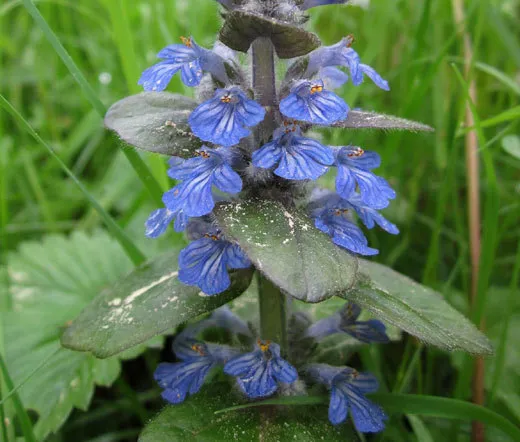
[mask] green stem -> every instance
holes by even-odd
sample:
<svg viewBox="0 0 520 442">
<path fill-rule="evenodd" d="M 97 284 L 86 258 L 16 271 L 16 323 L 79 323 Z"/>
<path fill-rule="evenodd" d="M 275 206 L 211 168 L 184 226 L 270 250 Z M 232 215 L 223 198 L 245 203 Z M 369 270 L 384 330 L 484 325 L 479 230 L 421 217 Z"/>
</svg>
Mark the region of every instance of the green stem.
<svg viewBox="0 0 520 442">
<path fill-rule="evenodd" d="M 282 354 L 286 354 L 288 346 L 287 327 L 287 312 L 288 308 L 286 296 L 282 293 L 278 287 L 258 272 L 258 282 L 259 300 L 260 318 L 261 338 L 264 340 L 270 340 L 280 345 Z"/>
<path fill-rule="evenodd" d="M 275 124 L 274 114 L 277 101 L 274 48 L 270 38 L 259 38 L 254 41 L 252 46 L 253 74 L 253 86 L 255 93 L 255 99 L 267 110 L 266 119 L 255 129 L 256 141 L 258 146 L 267 141 L 273 132 Z M 287 336 L 287 298 L 276 285 L 275 285 L 258 272 L 258 280 L 261 338 L 265 340 L 270 340 L 280 345 L 282 354 L 286 354 L 288 349 Z"/>
</svg>

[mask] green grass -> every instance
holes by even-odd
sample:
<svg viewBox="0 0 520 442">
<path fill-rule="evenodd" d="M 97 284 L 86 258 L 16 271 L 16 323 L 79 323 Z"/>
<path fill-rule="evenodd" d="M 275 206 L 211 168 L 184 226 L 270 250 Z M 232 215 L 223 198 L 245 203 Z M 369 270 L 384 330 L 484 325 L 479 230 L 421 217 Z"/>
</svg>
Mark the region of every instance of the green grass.
<svg viewBox="0 0 520 442">
<path fill-rule="evenodd" d="M 12 107 L 0 108 L 0 266 L 7 263 L 7 255 L 29 240 L 37 240 L 49 233 L 92 230 L 108 223 L 137 263 L 150 247 L 142 237 L 142 225 L 147 213 L 159 205 L 160 191 L 168 187 L 164 160 L 158 156 L 140 156 L 122 145 L 102 128 L 101 117 L 108 105 L 139 90 L 137 83 L 140 72 L 154 62 L 156 52 L 182 35 L 193 35 L 199 43 L 210 47 L 219 26 L 216 1 L 208 0 L 187 1 L 163 0 L 54 0 L 44 1 L 6 0 L 0 4 L 0 93 Z M 355 48 L 365 60 L 390 81 L 392 92 L 383 92 L 367 81 L 361 88 L 345 87 L 343 94 L 349 105 L 422 121 L 437 128 L 433 135 L 337 131 L 324 133 L 327 140 L 337 145 L 355 143 L 379 152 L 383 158 L 380 172 L 398 190 L 398 198 L 385 213 L 402 231 L 398 237 L 371 230 L 369 242 L 381 250 L 380 261 L 442 292 L 451 302 L 469 315 L 467 304 L 470 276 L 466 175 L 464 155 L 464 109 L 468 102 L 467 81 L 458 74 L 463 71 L 463 44 L 461 30 L 455 26 L 450 0 L 372 0 L 370 9 L 331 7 L 312 10 L 311 26 L 327 45 L 352 32 L 356 38 Z M 520 398 L 511 391 L 520 392 L 520 357 L 511 338 L 517 325 L 520 264 L 520 162 L 501 148 L 503 137 L 520 133 L 520 11 L 520 0 L 480 0 L 466 2 L 466 29 L 475 44 L 472 75 L 477 84 L 478 100 L 472 105 L 480 147 L 483 244 L 477 308 L 472 319 L 486 318 L 489 333 L 497 345 L 497 356 L 486 361 L 489 408 L 520 425 Z M 365 365 L 380 375 L 386 390 L 468 400 L 472 366 L 469 360 L 422 347 L 408 337 L 400 344 L 360 352 Z M 88 440 L 109 432 L 114 436 L 106 440 L 134 440 L 145 406 L 154 396 L 151 382 L 137 381 L 130 386 L 138 391 L 130 401 L 119 389 L 97 392 L 91 413 L 75 412 L 53 441 Z M 467 440 L 469 428 L 428 417 L 406 423 L 399 417 L 392 418 L 391 427 L 379 440 L 412 440 L 426 430 L 434 439 Z M 9 400 L 0 405 L 0 438 L 14 441 L 14 428 L 5 426 L 4 416 L 15 420 L 19 437 L 28 424 L 23 413 L 16 418 L 16 409 Z M 151 351 L 136 365 L 125 366 L 125 376 L 150 377 L 159 353 Z M 4 312 L 10 310 L 9 277 L 0 267 L 0 309 Z M 191 94 L 176 77 L 168 90 Z M 52 149 L 64 164 L 57 162 L 42 145 Z M 180 241 L 171 233 L 163 242 Z M 3 334 L 0 329 L 0 355 L 3 355 Z M 105 415 L 116 416 L 108 428 Z M 3 396 L 12 389 L 0 384 Z M 73 185 L 77 178 L 83 187 Z"/>
</svg>

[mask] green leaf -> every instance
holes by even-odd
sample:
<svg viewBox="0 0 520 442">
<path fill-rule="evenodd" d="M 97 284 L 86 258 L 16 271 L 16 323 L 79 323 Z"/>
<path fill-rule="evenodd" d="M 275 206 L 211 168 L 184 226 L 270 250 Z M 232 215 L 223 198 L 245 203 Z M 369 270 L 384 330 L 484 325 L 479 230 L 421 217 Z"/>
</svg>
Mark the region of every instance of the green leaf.
<svg viewBox="0 0 520 442">
<path fill-rule="evenodd" d="M 279 21 L 273 18 L 259 15 L 253 13 L 235 10 L 226 14 L 226 20 L 220 32 L 219 39 L 226 45 L 235 50 L 243 52 L 247 52 L 255 39 L 264 37 L 270 38 L 274 46 L 278 56 L 283 59 L 287 59 L 301 56 L 310 52 L 320 46 L 321 42 L 317 36 L 295 25 Z"/>
<path fill-rule="evenodd" d="M 493 353 L 493 347 L 489 341 L 472 323 L 446 302 L 440 294 L 383 265 L 368 261 L 360 260 L 360 271 L 368 277 L 361 278 L 356 287 L 342 296 L 352 301 L 372 312 L 376 317 L 392 324 L 415 336 L 425 343 L 434 345 L 447 350 L 463 350 L 473 354 L 489 355 Z"/>
<path fill-rule="evenodd" d="M 369 394 L 370 399 L 382 406 L 385 411 L 392 413 L 402 413 L 451 419 L 472 421 L 476 420 L 497 428 L 509 435 L 516 441 L 520 439 L 520 430 L 509 420 L 489 409 L 472 403 L 454 399 L 423 395 L 385 393 Z M 233 406 L 219 410 L 218 414 L 232 412 L 239 410 L 247 410 L 268 405 L 291 406 L 306 406 L 310 404 L 328 404 L 330 399 L 328 396 L 290 396 L 249 403 L 244 405 Z"/>
<path fill-rule="evenodd" d="M 232 286 L 227 292 L 214 296 L 204 295 L 198 287 L 184 285 L 177 278 L 177 264 L 178 250 L 164 254 L 138 268 L 99 295 L 79 316 L 65 332 L 62 338 L 62 343 L 65 347 L 80 351 L 89 351 L 100 358 L 105 358 L 142 343 L 153 337 L 168 331 L 192 318 L 215 309 L 235 298 L 244 292 L 251 282 L 253 269 L 236 271 L 231 274 Z"/>
<path fill-rule="evenodd" d="M 509 154 L 515 158 L 520 160 L 520 137 L 516 135 L 506 135 L 502 140 L 502 146 L 504 150 L 505 151 Z"/>
<path fill-rule="evenodd" d="M 297 210 L 284 208 L 279 201 L 252 200 L 218 205 L 215 211 L 220 226 L 228 237 L 236 240 L 255 265 L 257 269 L 287 294 L 306 302 L 316 303 L 333 296 L 342 294 L 353 286 L 358 266 L 356 258 L 333 244 L 328 236 L 316 229 L 310 219 L 303 213 Z"/>
<path fill-rule="evenodd" d="M 114 358 L 103 361 L 96 360 L 92 355 L 60 349 L 60 336 L 67 323 L 75 317 L 95 296 L 107 284 L 115 281 L 132 268 L 132 264 L 119 245 L 104 232 L 98 232 L 90 236 L 83 233 L 75 233 L 69 238 L 59 235 L 46 236 L 42 243 L 24 243 L 17 252 L 8 257 L 8 270 L 12 283 L 10 289 L 13 302 L 13 309 L 4 315 L 5 329 L 6 361 L 15 386 L 23 385 L 18 392 L 24 405 L 38 413 L 38 420 L 35 426 L 35 433 L 38 440 L 42 440 L 50 433 L 57 430 L 67 418 L 74 407 L 84 409 L 88 407 L 96 384 L 108 386 L 116 379 L 120 371 L 120 362 Z"/>
<path fill-rule="evenodd" d="M 215 415 L 221 408 L 234 406 L 239 403 L 236 397 L 229 393 L 229 386 L 225 384 L 212 386 L 211 390 L 203 391 L 190 398 L 183 404 L 167 407 L 143 430 L 138 442 L 197 442 L 201 441 L 226 442 L 232 440 L 249 441 L 267 441 L 286 442 L 290 441 L 313 442 L 317 440 L 351 442 L 360 440 L 350 425 L 333 426 L 328 422 L 326 409 L 313 407 L 294 410 L 288 407 L 282 409 L 268 406 L 242 411 L 231 411 L 221 415 Z"/>
<path fill-rule="evenodd" d="M 191 132 L 187 119 L 197 104 L 194 100 L 181 95 L 164 92 L 144 92 L 123 99 L 110 107 L 105 118 L 105 125 L 119 135 L 121 139 L 133 146 L 146 151 L 187 158 L 192 156 L 195 150 L 203 144 Z"/>
<path fill-rule="evenodd" d="M 428 132 L 434 132 L 433 128 L 425 124 L 397 117 L 388 115 L 371 112 L 355 110 L 350 110 L 346 120 L 335 123 L 333 127 L 352 129 L 372 129 L 395 130 L 399 130 L 415 132 L 423 131 Z"/>
</svg>

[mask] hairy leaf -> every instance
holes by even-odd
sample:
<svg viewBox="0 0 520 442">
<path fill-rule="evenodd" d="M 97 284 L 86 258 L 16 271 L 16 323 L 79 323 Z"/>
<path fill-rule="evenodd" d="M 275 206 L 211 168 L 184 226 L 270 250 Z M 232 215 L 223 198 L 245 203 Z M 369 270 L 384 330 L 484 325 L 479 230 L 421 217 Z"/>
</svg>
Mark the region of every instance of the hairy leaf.
<svg viewBox="0 0 520 442">
<path fill-rule="evenodd" d="M 142 343 L 151 338 L 172 329 L 180 324 L 201 314 L 214 310 L 238 296 L 249 287 L 253 273 L 252 269 L 237 271 L 232 273 L 232 287 L 224 293 L 210 297 L 202 293 L 198 287 L 188 286 L 180 282 L 177 277 L 177 250 L 165 254 L 138 268 L 99 295 L 79 316 L 66 331 L 62 338 L 62 343 L 65 347 L 81 351 L 89 351 L 98 357 L 105 358 Z"/>
<path fill-rule="evenodd" d="M 44 440 L 48 434 L 58 429 L 68 417 L 73 408 L 87 409 L 96 385 L 110 386 L 120 373 L 120 362 L 116 357 L 101 361 L 86 353 L 79 353 L 60 348 L 60 336 L 67 325 L 95 296 L 105 285 L 114 281 L 132 268 L 132 264 L 118 244 L 105 233 L 99 232 L 90 236 L 76 232 L 69 238 L 57 235 L 47 236 L 42 243 L 23 243 L 18 252 L 9 256 L 8 269 L 12 283 L 10 289 L 14 307 L 4 317 L 6 360 L 15 385 L 19 385 L 38 367 L 38 369 L 19 391 L 24 406 L 39 413 L 34 432 L 39 440 Z M 136 356 L 145 349 L 144 345 L 128 357 Z"/>
<path fill-rule="evenodd" d="M 383 265 L 368 261 L 360 260 L 360 272 L 367 276 L 359 281 L 354 289 L 345 293 L 343 297 L 354 302 L 372 312 L 378 318 L 386 321 L 415 336 L 425 343 L 434 345 L 447 350 L 463 350 L 473 354 L 489 355 L 493 353 L 493 348 L 489 341 L 472 323 L 446 302 L 440 294 Z"/>
<path fill-rule="evenodd" d="M 110 107 L 105 118 L 105 125 L 110 129 L 116 132 L 122 140 L 133 146 L 146 151 L 181 157 L 191 157 L 194 151 L 201 146 L 202 142 L 193 135 L 187 122 L 190 114 L 197 105 L 195 101 L 182 95 L 165 92 L 144 92 L 123 99 Z"/>
<path fill-rule="evenodd" d="M 220 32 L 220 40 L 232 49 L 243 52 L 247 52 L 255 39 L 262 37 L 270 38 L 274 46 L 278 56 L 283 59 L 287 59 L 305 55 L 318 47 L 321 43 L 318 37 L 314 34 L 307 31 L 300 27 L 268 17 L 262 16 L 248 12 L 236 10 L 226 14 L 226 20 L 223 27 Z"/>
<path fill-rule="evenodd" d="M 329 237 L 316 229 L 312 221 L 305 214 L 293 209 L 286 209 L 281 203 L 274 201 L 250 200 L 244 202 L 221 204 L 215 211 L 220 226 L 229 237 L 237 241 L 258 269 L 269 279 L 289 295 L 306 302 L 319 302 L 332 296 L 342 294 L 353 286 L 358 265 L 355 257 L 332 243 Z"/>
<path fill-rule="evenodd" d="M 346 120 L 336 123 L 332 126 L 337 127 L 351 129 L 373 129 L 396 130 L 401 130 L 415 132 L 423 131 L 430 132 L 434 131 L 434 129 L 427 125 L 417 122 L 393 116 L 371 112 L 356 110 L 351 110 Z"/>
<path fill-rule="evenodd" d="M 204 441 L 223 442 L 234 440 L 253 442 L 258 441 L 268 441 L 287 442 L 291 441 L 306 442 L 313 442 L 317 440 L 351 442 L 359 440 L 349 423 L 335 427 L 327 421 L 327 411 L 325 407 L 317 407 L 273 409 L 270 405 L 242 411 L 232 411 L 219 415 L 214 414 L 221 409 L 239 404 L 237 398 L 230 394 L 228 384 L 213 386 L 209 389 L 191 397 L 185 403 L 174 406 L 168 406 L 143 430 L 138 442 L 200 442 Z"/>
</svg>

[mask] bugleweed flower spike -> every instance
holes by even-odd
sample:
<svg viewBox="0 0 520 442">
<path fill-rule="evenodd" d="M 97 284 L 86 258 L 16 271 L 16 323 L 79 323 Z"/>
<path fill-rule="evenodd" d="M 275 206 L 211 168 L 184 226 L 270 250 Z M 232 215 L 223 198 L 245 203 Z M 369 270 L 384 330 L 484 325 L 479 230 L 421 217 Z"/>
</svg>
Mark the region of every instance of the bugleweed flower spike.
<svg viewBox="0 0 520 442">
<path fill-rule="evenodd" d="M 198 45 L 192 36 L 159 51 L 159 62 L 145 70 L 139 80 L 145 91 L 113 105 L 104 121 L 126 141 L 139 148 L 169 156 L 168 176 L 176 182 L 163 196 L 164 207 L 155 208 L 146 222 L 145 234 L 153 239 L 167 232 L 170 224 L 190 241 L 181 251 L 135 271 L 149 279 L 130 298 L 140 297 L 143 311 L 157 312 L 161 319 L 153 326 L 157 333 L 188 322 L 172 343 L 176 362 L 160 364 L 154 375 L 165 400 L 177 405 L 226 381 L 235 387 L 225 388 L 228 405 L 276 396 L 330 393 L 329 412 L 311 419 L 325 419 L 326 429 L 342 431 L 376 432 L 383 431 L 387 417 L 382 409 L 364 395 L 375 392 L 379 385 L 373 375 L 344 365 L 359 346 L 390 343 L 392 336 L 384 320 L 440 347 L 468 349 L 474 353 L 489 351 L 489 344 L 462 316 L 425 288 L 383 266 L 360 258 L 380 253 L 370 245 L 364 231 L 377 227 L 395 236 L 400 230 L 381 213 L 397 195 L 387 180 L 375 173 L 382 161 L 374 146 L 357 146 L 355 132 L 349 132 L 350 144 L 331 145 L 311 131 L 322 128 L 431 130 L 428 126 L 394 117 L 359 110 L 342 98 L 343 90 L 364 85 L 390 91 L 389 83 L 364 62 L 354 48 L 355 37 L 348 35 L 332 46 L 322 46 L 317 36 L 304 29 L 310 9 L 327 5 L 346 4 L 348 0 L 220 0 L 224 24 L 212 49 Z M 164 91 L 176 73 L 186 86 L 194 87 L 196 100 Z M 338 296 L 347 300 L 335 314 L 323 315 L 323 309 L 306 307 Z M 249 286 L 258 288 L 258 304 L 224 305 L 243 294 Z M 335 186 L 320 189 L 317 180 L 328 172 L 335 174 Z M 449 323 L 450 331 L 439 336 L 439 324 L 449 317 L 458 319 Z M 277 61 L 289 59 L 286 71 L 278 77 Z M 466 334 L 464 340 L 451 330 L 455 322 Z M 253 72 L 248 76 L 238 60 L 246 60 Z M 331 339 L 338 352 L 324 351 Z M 430 319 L 442 307 L 448 314 Z M 255 272 L 258 284 L 250 286 Z M 126 312 L 130 308 L 125 302 L 120 310 Z M 372 319 L 366 310 L 380 316 Z M 166 300 L 158 304 L 163 292 Z"/>
</svg>

